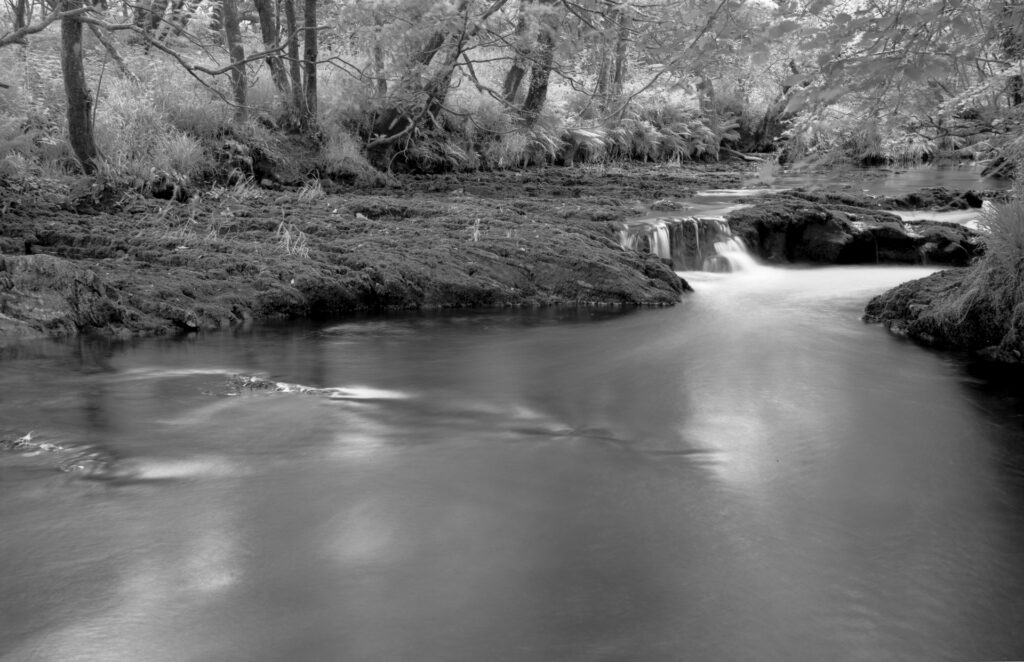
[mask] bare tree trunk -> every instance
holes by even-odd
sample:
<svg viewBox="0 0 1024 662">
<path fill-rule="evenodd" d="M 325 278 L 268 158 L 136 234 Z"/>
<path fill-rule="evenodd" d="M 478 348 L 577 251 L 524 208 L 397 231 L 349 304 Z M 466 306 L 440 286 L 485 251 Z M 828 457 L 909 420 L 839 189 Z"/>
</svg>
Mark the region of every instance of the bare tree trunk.
<svg viewBox="0 0 1024 662">
<path fill-rule="evenodd" d="M 513 39 L 515 52 L 512 63 L 504 79 L 502 97 L 509 105 L 514 103 L 529 67 L 529 45 L 525 43 L 527 38 L 528 24 L 526 13 L 529 5 L 533 4 L 533 0 L 523 0 L 520 4 L 520 11 Z"/>
<path fill-rule="evenodd" d="M 531 69 L 530 85 L 522 107 L 522 115 L 525 125 L 530 126 L 536 122 L 546 101 L 550 75 L 553 63 L 558 17 L 553 11 L 548 11 L 541 19 L 536 56 Z M 541 4 L 551 6 L 555 0 L 541 0 Z"/>
<path fill-rule="evenodd" d="M 445 57 L 438 70 L 423 87 L 426 94 L 426 109 L 429 114 L 436 117 L 443 107 L 459 58 L 463 52 L 467 35 L 464 23 L 463 29 L 452 35 L 446 48 Z"/>
<path fill-rule="evenodd" d="M 1001 38 L 1003 53 L 1010 59 L 1018 59 L 1024 56 L 1024 13 L 1024 4 L 1018 0 L 1003 0 L 1001 21 L 1002 25 Z M 1018 74 L 1010 77 L 1007 91 L 1010 98 L 1011 105 L 1018 106 L 1024 103 L 1024 77 Z"/>
<path fill-rule="evenodd" d="M 622 96 L 628 65 L 628 49 L 632 27 L 632 15 L 628 8 L 620 5 L 617 9 L 616 14 L 617 30 L 614 63 L 609 91 L 612 103 L 619 103 Z"/>
<path fill-rule="evenodd" d="M 304 132 L 312 132 L 316 129 L 318 113 L 317 82 L 317 68 L 318 50 L 316 18 L 317 14 L 317 0 L 305 0 L 304 9 L 304 35 L 303 80 L 304 105 L 300 123 Z"/>
<path fill-rule="evenodd" d="M 383 47 L 377 42 L 372 48 L 372 52 L 374 67 L 375 86 L 377 95 L 382 98 L 387 95 L 388 87 L 387 79 L 385 73 L 385 59 Z"/>
<path fill-rule="evenodd" d="M 376 92 L 380 98 L 386 97 L 388 89 L 386 74 L 385 57 L 384 50 L 380 42 L 379 31 L 374 40 L 372 48 L 372 52 Z M 382 15 L 378 12 L 374 12 L 374 23 L 378 29 L 382 27 L 384 23 Z"/>
<path fill-rule="evenodd" d="M 63 17 L 61 21 L 61 64 L 67 102 L 67 112 L 69 139 L 75 155 L 85 173 L 91 175 L 97 171 L 98 151 L 94 139 L 92 119 L 92 100 L 85 78 L 82 48 L 82 24 L 78 17 Z M 61 11 L 70 11 L 82 6 L 81 0 L 61 0 Z"/>
<path fill-rule="evenodd" d="M 264 50 L 272 50 L 278 48 L 278 29 L 272 0 L 254 0 L 254 4 L 258 14 Z M 276 54 L 265 57 L 276 89 L 286 97 L 290 95 L 289 81 L 280 57 Z"/>
<path fill-rule="evenodd" d="M 247 82 L 244 64 L 245 54 L 240 31 L 236 0 L 222 0 L 222 10 L 224 37 L 233 65 L 230 75 L 232 83 L 233 101 L 235 108 L 234 118 L 236 123 L 244 123 L 247 118 Z"/>
<path fill-rule="evenodd" d="M 14 10 L 14 30 L 16 31 L 25 27 L 28 25 L 28 0 L 17 0 Z"/>
<path fill-rule="evenodd" d="M 602 50 L 597 70 L 597 76 L 595 88 L 595 98 L 596 104 L 602 113 L 605 112 L 610 105 L 610 97 L 609 93 L 612 68 L 612 64 L 611 60 L 606 53 Z"/>
<path fill-rule="evenodd" d="M 147 18 L 147 23 L 146 28 L 148 32 L 156 32 L 163 21 L 169 1 L 170 0 L 152 0 Z"/>
<path fill-rule="evenodd" d="M 303 105 L 303 91 L 301 73 L 301 63 L 299 53 L 299 28 L 295 8 L 295 0 L 284 0 L 284 10 L 288 35 L 287 53 L 289 77 L 292 96 L 291 102 L 293 118 L 298 121 Z"/>
</svg>

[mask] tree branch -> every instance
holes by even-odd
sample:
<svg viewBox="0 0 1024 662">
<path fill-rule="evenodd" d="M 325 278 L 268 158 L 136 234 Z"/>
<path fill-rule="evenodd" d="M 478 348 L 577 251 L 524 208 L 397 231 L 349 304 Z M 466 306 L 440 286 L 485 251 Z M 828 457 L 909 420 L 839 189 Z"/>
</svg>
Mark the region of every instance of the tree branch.
<svg viewBox="0 0 1024 662">
<path fill-rule="evenodd" d="M 45 17 L 38 23 L 24 27 L 18 30 L 0 35 L 0 48 L 15 44 L 25 45 L 26 41 L 26 37 L 44 30 L 50 25 L 65 18 L 69 18 L 82 15 L 93 11 L 92 7 L 83 7 L 63 12 L 55 11 Z"/>
</svg>

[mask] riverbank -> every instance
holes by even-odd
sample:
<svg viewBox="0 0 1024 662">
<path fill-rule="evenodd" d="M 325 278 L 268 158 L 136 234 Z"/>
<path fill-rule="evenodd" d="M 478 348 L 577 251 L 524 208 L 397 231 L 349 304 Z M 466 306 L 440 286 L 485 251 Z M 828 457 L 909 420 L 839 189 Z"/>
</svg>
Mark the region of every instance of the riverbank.
<svg viewBox="0 0 1024 662">
<path fill-rule="evenodd" d="M 743 175 L 727 165 L 713 164 L 680 166 L 548 168 L 525 171 L 396 178 L 385 188 L 307 187 L 286 192 L 248 186 L 209 189 L 181 202 L 135 197 L 98 204 L 88 196 L 42 203 L 40 196 L 7 204 L 0 218 L 0 339 L 93 333 L 127 336 L 222 328 L 263 319 L 323 316 L 364 310 L 561 305 L 673 305 L 687 286 L 673 271 L 654 256 L 621 249 L 615 237 L 619 222 L 658 201 L 668 204 L 686 199 L 697 189 L 739 185 Z"/>
<path fill-rule="evenodd" d="M 985 211 L 984 254 L 965 269 L 943 271 L 924 278 L 905 283 L 874 298 L 866 307 L 865 321 L 883 324 L 890 331 L 929 345 L 965 350 L 982 358 L 1006 364 L 1021 364 L 1024 354 L 1024 203 L 1017 197 Z"/>
</svg>

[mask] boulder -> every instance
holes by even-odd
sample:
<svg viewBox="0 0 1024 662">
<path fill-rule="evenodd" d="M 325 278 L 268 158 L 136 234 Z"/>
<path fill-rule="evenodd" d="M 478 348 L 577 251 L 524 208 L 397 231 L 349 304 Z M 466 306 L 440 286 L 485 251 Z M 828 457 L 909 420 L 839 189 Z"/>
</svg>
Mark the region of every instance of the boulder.
<svg viewBox="0 0 1024 662">
<path fill-rule="evenodd" d="M 734 233 L 741 237 L 754 254 L 765 261 L 779 263 L 799 262 L 825 264 L 861 264 L 880 263 L 907 264 L 926 263 L 964 265 L 981 251 L 976 233 L 968 228 L 929 221 L 904 222 L 896 215 L 879 210 L 853 206 L 843 201 L 828 203 L 809 200 L 805 195 L 781 194 L 761 201 L 750 207 L 732 212 L 726 217 Z"/>
</svg>

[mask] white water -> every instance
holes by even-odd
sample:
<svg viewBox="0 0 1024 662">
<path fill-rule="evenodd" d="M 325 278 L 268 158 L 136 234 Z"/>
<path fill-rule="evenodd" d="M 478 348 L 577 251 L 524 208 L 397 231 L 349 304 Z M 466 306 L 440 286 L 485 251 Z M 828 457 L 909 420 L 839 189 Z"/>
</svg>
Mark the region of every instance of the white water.
<svg viewBox="0 0 1024 662">
<path fill-rule="evenodd" d="M 727 261 L 730 272 L 744 271 L 748 272 L 758 270 L 762 265 L 752 256 L 740 237 L 730 237 L 714 244 L 717 255 Z M 717 270 L 713 268 L 709 269 L 706 261 L 704 270 Z"/>
<path fill-rule="evenodd" d="M 725 272 L 756 269 L 760 264 L 750 253 L 741 238 L 733 236 L 728 223 L 723 216 L 703 217 L 666 218 L 632 220 L 619 234 L 620 245 L 624 248 L 637 251 L 649 248 L 651 253 L 665 260 L 671 260 L 673 256 L 670 226 L 684 225 L 692 228 L 694 235 L 692 250 L 696 251 L 697 263 L 705 271 Z M 702 239 L 711 239 L 714 254 L 704 255 L 702 249 Z"/>
</svg>

